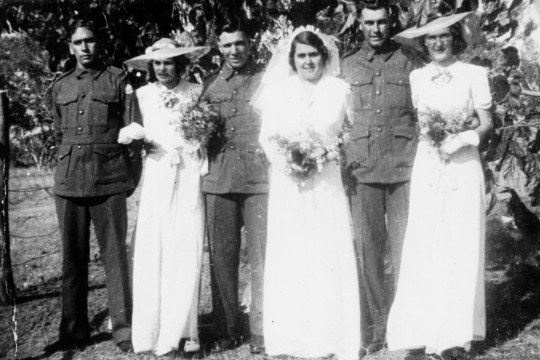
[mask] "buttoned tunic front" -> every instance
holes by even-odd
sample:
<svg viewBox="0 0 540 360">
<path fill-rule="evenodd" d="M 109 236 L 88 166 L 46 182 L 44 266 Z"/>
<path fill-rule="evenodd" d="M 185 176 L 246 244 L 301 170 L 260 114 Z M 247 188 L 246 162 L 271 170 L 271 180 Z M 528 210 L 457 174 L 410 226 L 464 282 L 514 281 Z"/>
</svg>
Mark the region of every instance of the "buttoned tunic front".
<svg viewBox="0 0 540 360">
<path fill-rule="evenodd" d="M 412 105 L 409 78 L 409 74 L 415 66 L 403 53 L 397 45 L 391 43 L 384 51 L 377 53 L 367 45 L 363 45 L 360 50 L 344 58 L 342 62 L 342 76 L 351 86 L 350 114 L 352 118 L 351 141 L 347 149 L 347 166 L 359 183 L 395 183 L 409 180 L 417 145 L 416 126 L 416 119 Z"/>
<path fill-rule="evenodd" d="M 259 85 L 262 74 L 258 66 L 252 63 L 249 64 L 240 70 L 234 70 L 229 65 L 225 64 L 220 72 L 208 80 L 202 99 L 212 104 L 224 121 L 225 125 L 224 136 L 211 139 L 208 147 L 209 165 L 209 172 L 203 179 L 203 192 L 216 194 L 237 193 L 268 193 L 268 162 L 263 151 L 258 142 L 261 120 L 249 102 Z"/>
<path fill-rule="evenodd" d="M 128 191 L 133 188 L 133 182 L 129 170 L 130 162 L 126 148 L 117 142 L 119 129 L 133 121 L 140 122 L 140 116 L 132 89 L 126 82 L 125 74 L 119 68 L 108 67 L 97 70 L 88 70 L 76 69 L 62 75 L 56 82 L 53 89 L 53 113 L 56 141 L 58 148 L 58 162 L 56 170 L 54 192 L 59 196 L 80 197 L 99 196 Z"/>
</svg>

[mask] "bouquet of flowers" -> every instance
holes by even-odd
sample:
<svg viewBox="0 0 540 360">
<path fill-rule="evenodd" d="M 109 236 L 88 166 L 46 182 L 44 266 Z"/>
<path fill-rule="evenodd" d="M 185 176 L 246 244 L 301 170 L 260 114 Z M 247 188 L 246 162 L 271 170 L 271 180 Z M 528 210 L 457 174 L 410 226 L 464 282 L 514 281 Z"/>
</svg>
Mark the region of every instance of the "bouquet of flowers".
<svg viewBox="0 0 540 360">
<path fill-rule="evenodd" d="M 172 122 L 177 132 L 181 135 L 182 143 L 182 148 L 188 152 L 194 152 L 200 149 L 202 145 L 206 144 L 211 135 L 222 131 L 222 121 L 218 114 L 208 102 L 199 102 L 194 98 L 184 102 L 179 102 L 176 110 L 178 115 Z"/>
<path fill-rule="evenodd" d="M 448 116 L 443 115 L 439 110 L 429 109 L 419 112 L 419 120 L 421 128 L 420 137 L 439 150 L 443 142 L 449 135 L 459 133 L 468 130 L 474 129 L 479 126 L 479 121 L 476 117 L 468 116 L 466 111 L 462 111 L 456 114 Z"/>
<path fill-rule="evenodd" d="M 340 147 L 340 141 L 336 139 L 335 143 L 331 144 L 325 142 L 321 135 L 313 131 L 308 131 L 286 136 L 276 134 L 267 139 L 275 148 L 276 153 L 284 160 L 284 169 L 285 173 L 294 179 L 300 189 L 305 188 L 307 184 L 313 181 L 316 175 L 322 172 L 324 164 L 333 160 L 339 161 Z"/>
</svg>

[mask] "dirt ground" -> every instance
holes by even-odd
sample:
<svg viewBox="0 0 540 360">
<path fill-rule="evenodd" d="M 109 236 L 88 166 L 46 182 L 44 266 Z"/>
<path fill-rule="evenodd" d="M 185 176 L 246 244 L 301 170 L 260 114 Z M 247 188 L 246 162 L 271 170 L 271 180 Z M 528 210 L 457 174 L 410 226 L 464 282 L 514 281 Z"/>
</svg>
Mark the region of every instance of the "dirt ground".
<svg viewBox="0 0 540 360">
<path fill-rule="evenodd" d="M 11 173 L 9 203 L 13 269 L 17 290 L 17 300 L 14 306 L 0 307 L 0 359 L 152 359 L 157 357 L 150 354 L 123 354 L 115 346 L 107 329 L 106 288 L 97 244 L 92 234 L 89 279 L 90 286 L 88 315 L 93 327 L 92 344 L 81 350 L 44 354 L 43 347 L 57 340 L 61 303 L 61 245 L 51 189 L 52 177 L 50 173 L 19 169 Z M 540 359 L 540 242 L 536 239 L 529 239 L 502 219 L 496 207 L 488 219 L 486 280 L 487 302 L 487 337 L 485 341 L 475 344 L 472 353 L 474 359 Z M 200 333 L 203 346 L 210 343 L 212 330 L 211 323 L 211 307 L 207 256 L 205 256 L 200 309 Z M 217 354 L 210 354 L 204 351 L 198 356 L 210 359 L 262 359 L 264 356 L 251 356 L 246 342 L 237 349 Z M 138 204 L 138 192 L 128 200 L 129 222 L 129 239 L 134 225 Z M 393 360 L 403 358 L 403 352 L 390 352 L 385 350 L 377 354 L 366 357 L 367 360 Z M 247 285 L 249 267 L 241 264 L 241 294 Z M 180 357 L 179 353 L 168 357 Z"/>
</svg>

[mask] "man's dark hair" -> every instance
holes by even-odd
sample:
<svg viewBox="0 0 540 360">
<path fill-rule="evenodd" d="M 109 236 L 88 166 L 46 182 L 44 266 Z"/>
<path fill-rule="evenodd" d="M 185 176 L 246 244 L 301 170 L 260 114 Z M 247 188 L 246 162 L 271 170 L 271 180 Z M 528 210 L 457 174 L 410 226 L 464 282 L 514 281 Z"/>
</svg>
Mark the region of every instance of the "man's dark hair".
<svg viewBox="0 0 540 360">
<path fill-rule="evenodd" d="M 216 15 L 215 23 L 216 29 L 216 34 L 219 36 L 224 32 L 230 33 L 238 31 L 243 32 L 250 39 L 253 35 L 252 26 L 250 25 L 248 20 L 240 13 L 227 10 Z"/>
<path fill-rule="evenodd" d="M 386 12 L 390 15 L 391 10 L 390 9 L 390 5 L 388 0 L 362 0 L 364 1 L 359 1 L 357 7 L 358 9 L 358 13 L 361 15 L 362 10 L 365 9 L 373 10 L 384 9 L 388 11 Z"/>
<path fill-rule="evenodd" d="M 69 34 L 70 38 L 76 32 L 78 28 L 84 28 L 92 32 L 95 37 L 97 41 L 101 41 L 105 39 L 105 35 L 104 30 L 93 21 L 89 19 L 84 19 L 76 19 L 70 26 L 69 30 Z"/>
<path fill-rule="evenodd" d="M 302 44 L 311 46 L 315 48 L 321 55 L 324 65 L 326 64 L 329 57 L 328 50 L 319 36 L 314 33 L 310 31 L 303 31 L 296 36 L 292 41 L 290 50 L 289 55 L 289 64 L 296 73 L 297 69 L 294 60 L 296 49 L 296 44 Z"/>
</svg>

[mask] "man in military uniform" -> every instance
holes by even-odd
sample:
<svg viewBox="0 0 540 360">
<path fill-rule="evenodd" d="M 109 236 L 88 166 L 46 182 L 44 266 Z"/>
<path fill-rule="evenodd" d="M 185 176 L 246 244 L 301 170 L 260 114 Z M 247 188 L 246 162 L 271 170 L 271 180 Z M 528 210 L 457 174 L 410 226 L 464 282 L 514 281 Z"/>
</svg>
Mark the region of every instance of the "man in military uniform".
<svg viewBox="0 0 540 360">
<path fill-rule="evenodd" d="M 410 177 L 417 144 L 416 121 L 412 104 L 409 82 L 409 75 L 413 68 L 413 64 L 390 38 L 391 26 L 391 11 L 386 0 L 376 0 L 360 8 L 360 26 L 364 36 L 364 42 L 358 51 L 344 58 L 342 64 L 343 77 L 351 86 L 351 114 L 352 120 L 351 141 L 346 150 L 346 171 L 348 175 L 350 198 L 358 258 L 361 299 L 362 323 L 362 341 L 369 354 L 381 349 L 385 343 L 386 322 L 393 295 L 388 293 L 384 281 L 385 266 L 384 261 L 386 246 L 390 247 L 394 274 L 394 281 L 397 285 L 404 234 L 407 220 Z"/>
<path fill-rule="evenodd" d="M 133 120 L 140 121 L 136 99 L 130 86 L 126 84 L 125 74 L 119 69 L 105 66 L 101 60 L 101 33 L 94 23 L 78 19 L 73 26 L 69 47 L 77 62 L 76 67 L 59 77 L 53 87 L 53 109 L 54 125 L 59 157 L 55 175 L 54 193 L 63 246 L 62 289 L 62 313 L 59 341 L 48 346 L 47 351 L 64 350 L 85 345 L 91 335 L 87 314 L 89 241 L 90 225 L 94 227 L 106 275 L 106 284 L 108 291 L 108 303 L 114 341 L 122 351 L 129 351 L 131 347 L 131 334 L 130 321 L 131 309 L 125 245 L 127 226 L 126 193 L 134 188 L 130 167 L 131 162 L 125 147 L 117 142 L 119 129 Z"/>
<path fill-rule="evenodd" d="M 260 120 L 249 102 L 258 86 L 262 75 L 259 68 L 250 59 L 250 42 L 241 22 L 237 19 L 231 19 L 218 31 L 220 49 L 223 55 L 225 62 L 220 72 L 206 82 L 202 100 L 210 102 L 219 113 L 225 123 L 223 136 L 211 138 L 208 149 L 209 163 L 209 172 L 203 179 L 202 189 L 205 194 L 208 236 L 211 250 L 211 278 L 214 320 L 217 340 L 214 347 L 215 352 L 235 347 L 238 343 L 241 333 L 240 314 L 238 304 L 238 274 L 241 227 L 245 227 L 246 241 L 251 274 L 252 303 L 250 308 L 251 352 L 255 354 L 264 351 L 262 320 L 263 267 L 266 238 L 268 177 L 268 162 L 258 142 Z"/>
</svg>

